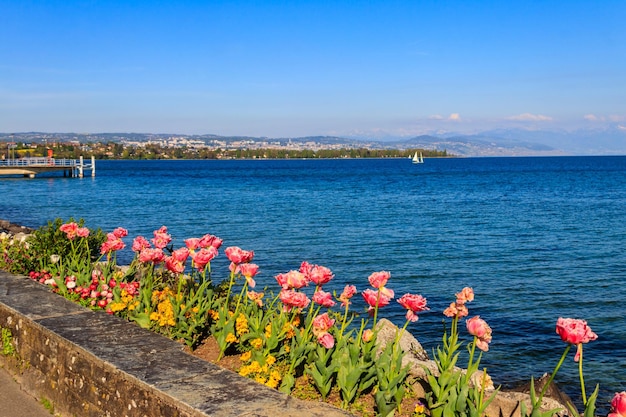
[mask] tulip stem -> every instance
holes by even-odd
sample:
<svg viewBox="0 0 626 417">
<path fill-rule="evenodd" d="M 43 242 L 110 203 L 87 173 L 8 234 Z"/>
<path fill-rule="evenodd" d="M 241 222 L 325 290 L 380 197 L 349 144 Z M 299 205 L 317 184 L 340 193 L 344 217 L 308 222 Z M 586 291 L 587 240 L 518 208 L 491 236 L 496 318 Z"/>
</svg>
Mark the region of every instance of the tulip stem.
<svg viewBox="0 0 626 417">
<path fill-rule="evenodd" d="M 559 369 L 563 363 L 571 347 L 571 344 L 568 344 L 563 354 L 555 368 L 553 372 L 550 376 L 548 382 L 546 383 L 541 391 L 540 396 L 539 396 L 537 405 L 539 405 L 540 407 L 543 398 L 554 378 Z"/>
</svg>

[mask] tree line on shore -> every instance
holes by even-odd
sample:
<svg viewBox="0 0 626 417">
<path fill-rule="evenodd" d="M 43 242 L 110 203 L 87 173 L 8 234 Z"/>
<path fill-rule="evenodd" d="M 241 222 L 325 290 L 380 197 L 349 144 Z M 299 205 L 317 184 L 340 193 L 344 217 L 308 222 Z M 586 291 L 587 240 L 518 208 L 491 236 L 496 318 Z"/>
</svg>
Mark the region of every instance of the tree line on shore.
<svg viewBox="0 0 626 417">
<path fill-rule="evenodd" d="M 18 143 L 11 149 L 2 147 L 0 152 L 3 158 L 38 157 L 48 156 L 48 150 L 52 150 L 53 156 L 57 158 L 77 159 L 82 155 L 93 156 L 97 159 L 290 159 L 300 159 L 304 158 L 317 159 L 344 158 L 409 158 L 416 152 L 421 152 L 424 157 L 450 157 L 446 150 L 440 151 L 415 148 L 409 149 L 380 149 L 358 148 L 323 149 L 259 148 L 224 149 L 218 148 L 178 146 L 174 147 L 169 147 L 158 144 L 146 144 L 142 146 L 129 145 L 113 142 L 101 143 L 78 144 L 70 143 L 42 144 L 30 144 Z"/>
</svg>

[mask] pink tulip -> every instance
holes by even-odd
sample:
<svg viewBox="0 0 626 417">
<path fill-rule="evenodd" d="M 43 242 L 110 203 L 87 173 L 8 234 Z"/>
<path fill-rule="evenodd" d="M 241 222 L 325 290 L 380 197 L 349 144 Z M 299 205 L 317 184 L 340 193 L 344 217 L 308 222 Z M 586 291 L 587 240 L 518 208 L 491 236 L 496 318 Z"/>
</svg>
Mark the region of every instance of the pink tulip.
<svg viewBox="0 0 626 417">
<path fill-rule="evenodd" d="M 368 278 L 368 280 L 371 286 L 377 289 L 381 289 L 385 286 L 387 282 L 390 277 L 390 272 L 385 271 L 381 271 L 379 272 L 375 272 L 371 274 Z"/>
<path fill-rule="evenodd" d="M 200 247 L 200 239 L 198 238 L 189 238 L 184 241 L 186 246 L 189 250 L 194 251 L 198 248 Z"/>
<path fill-rule="evenodd" d="M 191 255 L 195 266 L 199 270 L 203 270 L 208 263 L 217 256 L 218 252 L 213 246 L 208 248 L 202 248 L 197 252 Z"/>
<path fill-rule="evenodd" d="M 367 329 L 365 330 L 364 331 L 362 337 L 363 342 L 367 343 L 371 341 L 373 339 L 374 333 L 372 329 Z"/>
<path fill-rule="evenodd" d="M 139 261 L 143 263 L 151 262 L 156 264 L 161 262 L 164 260 L 165 256 L 162 249 L 157 248 L 151 249 L 153 248 L 146 248 L 141 250 L 138 257 Z"/>
<path fill-rule="evenodd" d="M 334 276 L 329 268 L 323 266 L 315 265 L 308 264 L 305 260 L 302 264 L 300 268 L 300 272 L 304 274 L 308 281 L 312 282 L 318 286 L 321 286 L 327 283 L 334 278 Z"/>
<path fill-rule="evenodd" d="M 89 236 L 90 232 L 88 228 L 84 227 L 80 228 L 79 227 L 76 231 L 76 235 L 79 237 L 83 237 L 84 238 Z"/>
<path fill-rule="evenodd" d="M 321 290 L 317 290 L 314 294 L 312 298 L 315 303 L 320 305 L 324 307 L 331 307 L 335 305 L 336 304 L 332 297 L 332 294 Z"/>
<path fill-rule="evenodd" d="M 597 339 L 597 335 L 588 327 L 586 321 L 577 319 L 567 318 L 558 318 L 556 326 L 556 331 L 564 342 L 576 345 L 589 342 Z"/>
<path fill-rule="evenodd" d="M 445 309 L 443 313 L 446 317 L 454 317 L 459 318 L 466 317 L 468 314 L 468 308 L 464 304 L 452 303 L 451 303 L 448 308 Z"/>
<path fill-rule="evenodd" d="M 406 317 L 408 321 L 414 322 L 418 320 L 417 313 L 428 310 L 427 304 L 427 300 L 423 296 L 414 294 L 405 294 L 397 301 L 400 305 L 407 309 Z"/>
<path fill-rule="evenodd" d="M 314 334 L 324 332 L 326 332 L 331 329 L 334 324 L 335 324 L 335 320 L 331 318 L 328 313 L 324 313 L 317 316 L 313 319 L 313 330 Z"/>
<path fill-rule="evenodd" d="M 262 307 L 263 303 L 262 299 L 264 295 L 264 293 L 259 293 L 252 291 L 248 291 L 247 294 L 248 298 L 252 301 L 256 303 L 258 307 Z"/>
<path fill-rule="evenodd" d="M 308 285 L 308 281 L 305 275 L 298 271 L 293 270 L 286 273 L 280 274 L 275 277 L 279 285 L 284 289 L 299 289 L 303 287 Z"/>
<path fill-rule="evenodd" d="M 137 236 L 133 241 L 132 250 L 135 252 L 140 252 L 144 249 L 151 248 L 150 244 L 147 239 L 142 236 Z"/>
<path fill-rule="evenodd" d="M 238 247 L 228 247 L 225 251 L 226 255 L 230 261 L 236 264 L 251 262 L 254 256 L 254 251 L 249 251 L 243 250 Z"/>
<path fill-rule="evenodd" d="M 334 345 L 335 341 L 333 336 L 329 333 L 325 332 L 317 336 L 318 341 L 323 347 L 327 349 L 331 349 Z"/>
<path fill-rule="evenodd" d="M 220 238 L 213 235 L 207 234 L 200 239 L 199 246 L 203 248 L 207 248 L 210 246 L 216 248 L 214 249 L 219 249 L 221 246 L 223 242 Z"/>
<path fill-rule="evenodd" d="M 257 273 L 259 268 L 258 265 L 250 263 L 242 263 L 244 264 L 238 265 L 238 269 L 241 274 L 246 278 L 247 283 L 250 288 L 254 288 L 256 285 L 255 281 L 253 278 Z"/>
<path fill-rule="evenodd" d="M 182 247 L 172 252 L 171 257 L 175 259 L 176 261 L 184 263 L 188 258 L 190 253 L 188 248 L 186 247 Z"/>
<path fill-rule="evenodd" d="M 611 414 L 608 415 L 608 417 L 626 417 L 626 391 L 619 392 L 621 393 L 616 393 L 611 402 Z"/>
<path fill-rule="evenodd" d="M 163 226 L 157 230 L 153 232 L 154 237 L 152 241 L 155 246 L 160 249 L 164 249 L 172 240 L 171 236 L 167 232 L 167 226 Z"/>
<path fill-rule="evenodd" d="M 466 302 L 470 302 L 474 300 L 474 294 L 473 289 L 469 287 L 464 287 L 461 292 L 456 294 L 457 300 L 457 304 L 465 304 Z"/>
<path fill-rule="evenodd" d="M 476 346 L 480 349 L 484 351 L 488 351 L 488 345 L 492 339 L 492 330 L 488 324 L 478 316 L 474 316 L 466 321 L 466 325 L 469 333 L 477 338 L 476 341 Z"/>
<path fill-rule="evenodd" d="M 362 292 L 363 298 L 369 306 L 368 308 L 368 312 L 371 313 L 374 311 L 375 307 L 383 307 L 388 305 L 391 299 L 391 298 L 383 294 L 378 292 L 371 289 L 367 289 Z"/>
<path fill-rule="evenodd" d="M 310 304 L 310 299 L 304 293 L 295 291 L 290 289 L 284 289 L 280 292 L 279 297 L 284 305 L 284 310 L 289 311 L 293 308 L 305 308 Z"/>
<path fill-rule="evenodd" d="M 120 239 L 127 236 L 128 235 L 128 231 L 125 229 L 121 227 L 118 227 L 112 232 L 115 237 L 119 239 Z"/>
<path fill-rule="evenodd" d="M 60 231 L 64 232 L 69 240 L 73 240 L 77 235 L 78 225 L 74 222 L 70 222 L 60 226 L 59 229 Z"/>
<path fill-rule="evenodd" d="M 353 285 L 346 285 L 344 288 L 343 292 L 341 293 L 339 297 L 339 301 L 341 301 L 341 306 L 344 307 L 348 306 L 350 303 L 350 299 L 356 294 L 357 290 L 355 286 Z"/>
</svg>

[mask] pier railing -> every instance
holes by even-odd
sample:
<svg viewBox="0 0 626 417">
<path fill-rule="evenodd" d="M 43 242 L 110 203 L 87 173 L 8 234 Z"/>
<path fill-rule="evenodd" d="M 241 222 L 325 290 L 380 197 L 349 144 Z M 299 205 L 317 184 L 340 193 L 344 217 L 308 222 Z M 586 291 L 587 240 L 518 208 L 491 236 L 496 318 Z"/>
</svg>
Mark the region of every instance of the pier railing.
<svg viewBox="0 0 626 417">
<path fill-rule="evenodd" d="M 51 157 L 31 157 L 0 159 L 0 175 L 23 175 L 32 178 L 37 174 L 44 172 L 57 171 L 64 171 L 64 176 L 77 177 L 84 177 L 84 170 L 91 170 L 91 177 L 95 176 L 95 160 L 93 156 L 91 158 L 91 163 L 85 163 L 81 155 L 80 160 L 68 159 L 59 159 Z"/>
<path fill-rule="evenodd" d="M 43 166 L 66 167 L 75 167 L 79 165 L 80 161 L 75 160 L 71 159 L 61 159 L 42 157 L 29 157 L 25 158 L 10 159 L 0 160 L 0 166 L 12 166 L 27 167 L 38 166 L 43 167 Z"/>
</svg>

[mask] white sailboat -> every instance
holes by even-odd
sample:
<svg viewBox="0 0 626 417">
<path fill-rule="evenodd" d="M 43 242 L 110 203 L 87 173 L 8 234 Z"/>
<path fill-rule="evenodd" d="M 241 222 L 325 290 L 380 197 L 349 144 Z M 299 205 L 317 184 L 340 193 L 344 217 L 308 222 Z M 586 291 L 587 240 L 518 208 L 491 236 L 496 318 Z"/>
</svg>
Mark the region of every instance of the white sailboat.
<svg viewBox="0 0 626 417">
<path fill-rule="evenodd" d="M 412 159 L 413 164 L 424 163 L 424 160 L 421 152 L 419 153 L 419 157 L 417 152 L 416 151 Z"/>
</svg>

